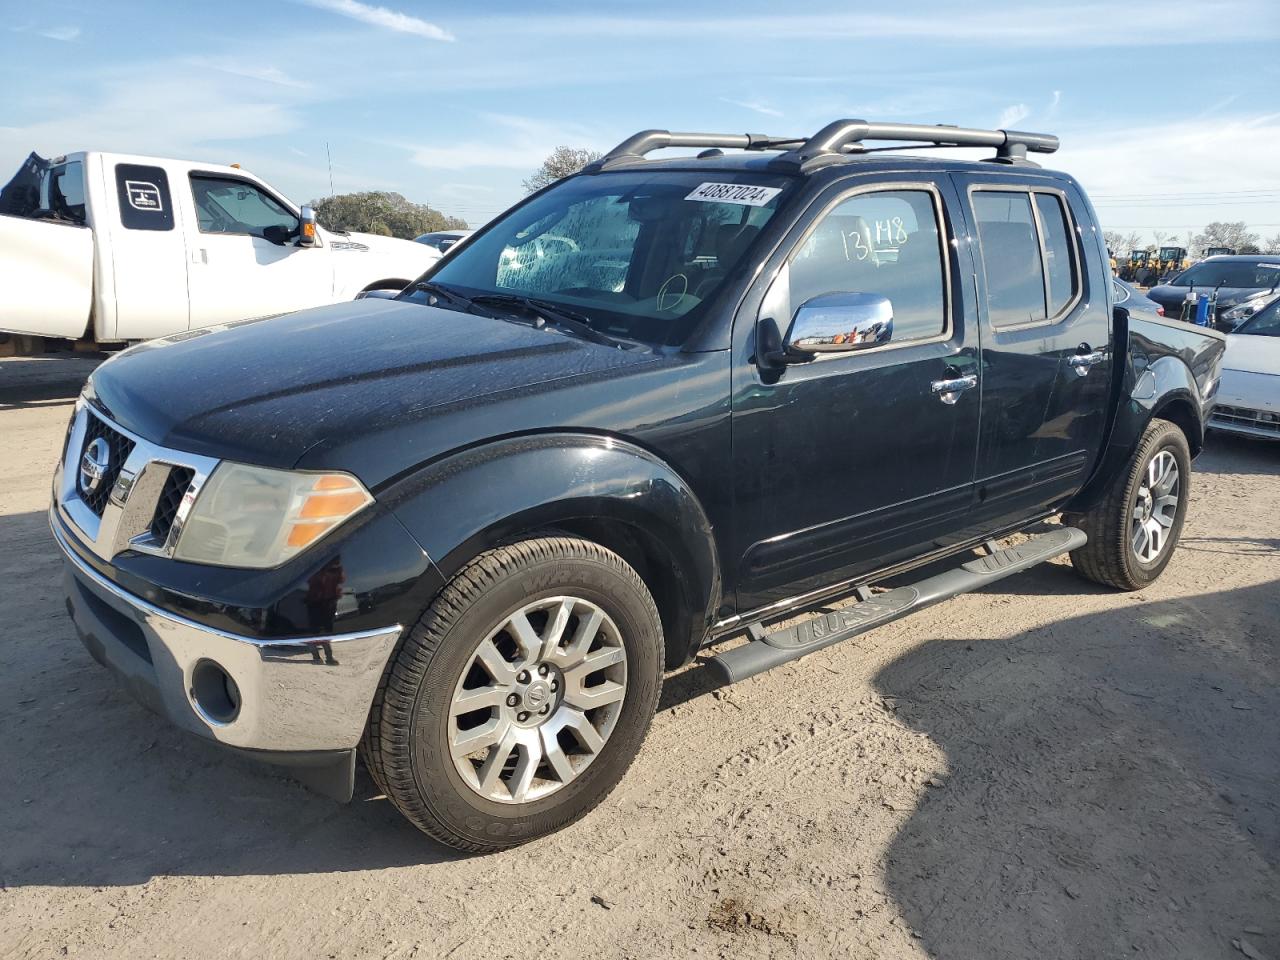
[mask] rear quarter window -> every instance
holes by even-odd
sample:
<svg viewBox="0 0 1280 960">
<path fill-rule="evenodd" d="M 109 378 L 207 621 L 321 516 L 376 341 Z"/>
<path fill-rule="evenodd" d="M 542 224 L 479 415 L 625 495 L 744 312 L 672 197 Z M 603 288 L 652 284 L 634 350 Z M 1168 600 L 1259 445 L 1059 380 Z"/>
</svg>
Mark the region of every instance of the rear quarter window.
<svg viewBox="0 0 1280 960">
<path fill-rule="evenodd" d="M 126 229 L 137 230 L 166 231 L 174 228 L 174 220 L 169 185 L 165 171 L 159 167 L 124 163 L 116 165 L 115 171 L 121 222 Z"/>
</svg>

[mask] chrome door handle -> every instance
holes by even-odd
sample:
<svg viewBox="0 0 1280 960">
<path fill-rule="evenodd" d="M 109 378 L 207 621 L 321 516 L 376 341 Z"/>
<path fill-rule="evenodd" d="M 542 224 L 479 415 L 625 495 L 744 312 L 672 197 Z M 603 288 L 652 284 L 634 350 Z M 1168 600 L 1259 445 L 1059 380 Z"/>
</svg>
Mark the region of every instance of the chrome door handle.
<svg viewBox="0 0 1280 960">
<path fill-rule="evenodd" d="M 933 393 L 939 395 L 939 399 L 946 404 L 955 404 L 958 400 L 961 393 L 977 386 L 978 380 L 976 373 L 961 377 L 932 381 L 931 388 Z"/>
<path fill-rule="evenodd" d="M 1103 362 L 1106 358 L 1106 353 L 1102 351 L 1098 351 L 1090 353 L 1073 355 L 1067 362 L 1079 377 L 1087 376 L 1093 366 Z"/>
</svg>

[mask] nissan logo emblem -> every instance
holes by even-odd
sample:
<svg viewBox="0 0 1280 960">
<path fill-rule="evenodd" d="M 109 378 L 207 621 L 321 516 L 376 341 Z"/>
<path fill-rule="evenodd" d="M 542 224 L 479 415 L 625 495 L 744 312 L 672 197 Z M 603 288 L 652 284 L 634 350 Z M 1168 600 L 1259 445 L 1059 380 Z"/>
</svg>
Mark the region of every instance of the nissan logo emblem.
<svg viewBox="0 0 1280 960">
<path fill-rule="evenodd" d="M 110 449 L 106 439 L 99 437 L 88 444 L 82 456 L 80 463 L 79 477 L 81 490 L 86 493 L 91 493 L 95 492 L 103 480 L 110 466 Z"/>
</svg>

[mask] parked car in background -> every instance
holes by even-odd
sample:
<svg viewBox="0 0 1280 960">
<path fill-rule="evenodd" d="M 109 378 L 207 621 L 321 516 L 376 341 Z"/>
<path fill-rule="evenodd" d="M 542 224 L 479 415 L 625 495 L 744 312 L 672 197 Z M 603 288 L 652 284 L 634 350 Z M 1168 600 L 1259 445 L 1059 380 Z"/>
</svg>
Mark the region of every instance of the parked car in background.
<svg viewBox="0 0 1280 960">
<path fill-rule="evenodd" d="M 1152 300 L 1130 282 L 1113 277 L 1115 304 L 1123 306 L 1133 314 L 1160 317 L 1166 316 L 1166 312 L 1160 304 Z"/>
<path fill-rule="evenodd" d="M 335 233 L 318 226 L 308 207 L 296 205 L 262 180 L 239 167 L 144 156 L 83 152 L 47 160 L 32 154 L 0 194 L 0 332 L 54 338 L 87 339 L 103 343 L 143 340 L 219 323 L 266 316 L 353 298 L 361 290 L 404 287 L 441 256 L 437 250 L 404 240 L 364 234 Z"/>
<path fill-rule="evenodd" d="M 1217 402 L 1209 424 L 1215 430 L 1280 441 L 1280 300 L 1274 300 L 1242 323 L 1228 338 Z"/>
<path fill-rule="evenodd" d="M 1151 585 L 1170 562 L 1186 516 L 1192 458 L 1200 451 L 1226 336 L 1117 305 L 1102 235 L 1080 184 L 1026 159 L 1058 149 L 1053 135 L 844 119 L 807 138 L 645 131 L 498 216 L 394 300 L 368 299 L 141 344 L 99 366 L 78 401 L 54 480 L 50 524 L 65 558 L 68 611 L 87 648 L 137 695 L 187 731 L 260 759 L 294 766 L 312 785 L 346 801 L 352 796 L 357 749 L 381 791 L 419 829 L 470 852 L 505 848 L 567 826 L 602 801 L 630 766 L 660 700 L 664 669 L 684 665 L 709 642 L 748 630 L 752 640 L 707 658 L 720 683 L 739 681 L 1066 553 L 1084 578 L 1128 591 Z M 864 142 L 992 148 L 989 161 L 864 152 Z M 666 147 L 702 149 L 698 156 L 649 157 Z M 1023 531 L 1030 536 L 1002 549 L 995 539 Z"/>
<path fill-rule="evenodd" d="M 463 239 L 471 235 L 475 231 L 467 230 L 445 230 L 425 233 L 415 238 L 415 242 L 426 245 L 435 249 L 442 254 Z"/>
<path fill-rule="evenodd" d="M 1181 316 L 1183 302 L 1191 292 L 1217 295 L 1215 320 L 1225 319 L 1228 312 L 1240 307 L 1251 311 L 1275 294 L 1280 283 L 1280 257 L 1261 255 L 1214 256 L 1195 264 L 1169 280 L 1148 290 L 1147 296 L 1164 307 L 1167 317 L 1176 318 Z M 1234 313 L 1236 319 L 1246 318 Z"/>
</svg>

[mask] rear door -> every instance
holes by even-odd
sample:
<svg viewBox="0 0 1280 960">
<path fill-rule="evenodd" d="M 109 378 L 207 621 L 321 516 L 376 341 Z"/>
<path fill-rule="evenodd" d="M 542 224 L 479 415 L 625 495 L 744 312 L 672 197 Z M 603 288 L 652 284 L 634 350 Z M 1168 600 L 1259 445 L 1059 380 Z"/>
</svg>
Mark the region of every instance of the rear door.
<svg viewBox="0 0 1280 960">
<path fill-rule="evenodd" d="M 1113 364 L 1109 281 L 1096 232 L 1079 192 L 1068 182 L 1049 178 L 1022 180 L 961 173 L 955 179 L 966 200 L 965 209 L 978 264 L 974 276 L 982 318 L 982 420 L 978 445 L 975 524 L 989 531 L 1056 507 L 1083 484 L 1101 450 Z"/>
<path fill-rule="evenodd" d="M 278 314 L 332 302 L 333 281 L 331 252 L 321 238 L 313 248 L 296 246 L 299 216 L 281 199 L 250 179 L 221 174 L 193 172 L 185 186 L 194 210 L 190 283 L 192 327 Z"/>
<path fill-rule="evenodd" d="M 103 172 L 107 182 L 102 195 L 106 217 L 93 217 L 94 229 L 98 237 L 110 237 L 99 268 L 112 274 L 100 287 L 113 293 L 110 303 L 105 303 L 99 331 L 103 339 L 132 340 L 148 339 L 183 331 L 188 327 L 187 266 L 182 214 L 175 208 L 171 180 L 172 167 L 144 161 L 117 161 L 104 157 Z"/>
<path fill-rule="evenodd" d="M 972 268 L 965 253 L 951 243 L 957 198 L 948 179 L 895 174 L 863 177 L 833 185 L 813 203 L 762 273 L 763 295 L 749 294 L 736 323 L 732 424 L 739 609 L 746 611 L 815 590 L 934 549 L 965 526 L 971 506 L 978 418 L 976 313 L 963 285 Z M 779 374 L 762 371 L 755 362 L 752 333 L 771 320 L 784 332 L 802 302 L 830 292 L 869 293 L 889 298 L 893 309 L 893 333 L 887 345 L 788 365 Z M 973 388 L 943 395 L 933 384 L 968 377 Z"/>
</svg>

